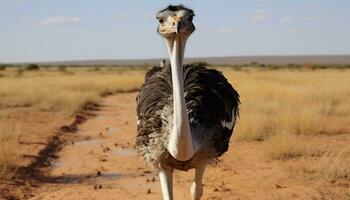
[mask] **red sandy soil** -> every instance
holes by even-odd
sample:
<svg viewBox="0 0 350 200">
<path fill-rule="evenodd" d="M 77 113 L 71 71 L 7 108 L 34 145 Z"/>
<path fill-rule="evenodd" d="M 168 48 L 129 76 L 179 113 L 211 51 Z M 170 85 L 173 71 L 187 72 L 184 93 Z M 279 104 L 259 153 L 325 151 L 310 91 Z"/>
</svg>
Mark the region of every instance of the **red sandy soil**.
<svg viewBox="0 0 350 200">
<path fill-rule="evenodd" d="M 158 177 L 151 167 L 146 165 L 133 149 L 136 135 L 136 122 L 135 99 L 137 93 L 124 93 L 116 95 L 105 97 L 98 111 L 94 111 L 95 116 L 78 126 L 78 130 L 73 133 L 60 133 L 66 136 L 60 135 L 64 146 L 55 152 L 57 159 L 51 160 L 50 166 L 45 168 L 39 177 L 33 177 L 25 198 L 36 200 L 47 200 L 52 199 L 71 200 L 84 199 L 89 200 L 134 199 L 153 200 L 162 199 Z M 333 192 L 344 195 L 349 190 L 349 186 L 342 187 L 333 185 L 327 181 L 313 180 L 308 180 L 292 175 L 277 161 L 268 160 L 264 154 L 264 145 L 260 142 L 237 142 L 233 140 L 229 151 L 221 158 L 219 162 L 208 167 L 204 177 L 204 200 L 223 199 L 319 199 L 323 197 L 331 199 L 346 199 L 347 196 L 333 195 Z M 174 178 L 174 200 L 190 199 L 190 187 L 195 173 L 191 170 L 187 172 L 176 171 Z"/>
</svg>

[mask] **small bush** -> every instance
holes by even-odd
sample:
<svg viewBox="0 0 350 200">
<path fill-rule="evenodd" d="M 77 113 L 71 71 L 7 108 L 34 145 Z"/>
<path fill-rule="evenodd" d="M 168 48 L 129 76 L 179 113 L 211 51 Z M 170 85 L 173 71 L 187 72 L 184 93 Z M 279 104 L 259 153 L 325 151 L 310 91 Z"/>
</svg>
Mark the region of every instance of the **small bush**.
<svg viewBox="0 0 350 200">
<path fill-rule="evenodd" d="M 5 64 L 0 64 L 0 71 L 4 71 L 7 67 L 7 65 Z"/>
<path fill-rule="evenodd" d="M 200 61 L 196 62 L 191 62 L 187 64 L 193 65 L 197 65 L 208 66 L 212 66 L 208 63 L 203 61 Z"/>
<path fill-rule="evenodd" d="M 350 148 L 346 147 L 337 152 L 327 154 L 322 157 L 319 162 L 316 166 L 316 171 L 321 175 L 331 180 L 340 179 L 345 179 L 350 180 Z"/>
<path fill-rule="evenodd" d="M 252 66 L 258 66 L 260 64 L 256 61 L 253 61 L 249 64 Z"/>
<path fill-rule="evenodd" d="M 102 69 L 100 67 L 96 66 L 91 70 L 94 71 L 100 71 Z"/>
<path fill-rule="evenodd" d="M 268 69 L 273 70 L 277 70 L 281 68 L 281 66 L 272 64 L 270 64 L 266 66 Z"/>
<path fill-rule="evenodd" d="M 292 64 L 288 64 L 286 67 L 290 69 L 300 69 L 303 67 L 299 64 L 295 64 L 291 63 Z"/>
<path fill-rule="evenodd" d="M 5 177 L 10 175 L 16 170 L 16 166 L 18 163 L 18 156 L 13 149 L 17 146 L 21 131 L 21 128 L 18 123 L 14 124 L 10 124 L 0 127 L 0 177 Z"/>
<path fill-rule="evenodd" d="M 66 71 L 67 67 L 68 66 L 62 65 L 61 64 L 58 68 L 59 71 Z"/>
<path fill-rule="evenodd" d="M 267 142 L 267 148 L 266 148 L 268 156 L 273 159 L 282 160 L 286 160 L 296 158 L 306 154 L 307 150 L 306 151 L 306 146 L 303 145 L 300 140 L 297 139 L 296 136 L 287 133 L 283 133 L 270 138 Z"/>
<path fill-rule="evenodd" d="M 16 76 L 17 77 L 21 77 L 23 75 L 24 69 L 20 68 L 17 68 L 16 73 L 15 77 Z"/>
<path fill-rule="evenodd" d="M 26 70 L 40 70 L 40 68 L 38 64 L 30 64 L 26 66 L 25 69 Z"/>
<path fill-rule="evenodd" d="M 243 69 L 242 68 L 245 66 L 241 65 L 230 65 L 226 66 L 231 68 L 231 69 L 239 71 Z"/>
<path fill-rule="evenodd" d="M 48 69 L 50 68 L 50 65 L 43 64 L 45 65 L 40 65 L 41 68 Z"/>
</svg>

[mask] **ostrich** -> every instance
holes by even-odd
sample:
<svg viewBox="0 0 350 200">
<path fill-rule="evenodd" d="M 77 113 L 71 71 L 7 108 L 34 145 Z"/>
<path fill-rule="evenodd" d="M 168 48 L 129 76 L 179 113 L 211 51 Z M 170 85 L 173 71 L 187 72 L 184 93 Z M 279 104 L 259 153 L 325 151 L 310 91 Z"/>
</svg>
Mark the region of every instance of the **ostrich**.
<svg viewBox="0 0 350 200">
<path fill-rule="evenodd" d="M 203 193 L 202 178 L 207 165 L 228 150 L 230 138 L 239 112 L 239 95 L 219 71 L 207 68 L 201 64 L 183 65 L 184 52 L 186 41 L 195 28 L 192 22 L 195 13 L 182 5 L 175 6 L 171 5 L 157 13 L 157 18 L 159 22 L 158 32 L 165 40 L 170 60 L 170 66 L 166 66 L 149 78 L 143 85 L 137 97 L 138 133 L 135 146 L 146 162 L 151 163 L 158 172 L 164 200 L 173 200 L 173 171 L 195 169 L 195 177 L 190 191 L 192 200 L 199 200 Z"/>
</svg>

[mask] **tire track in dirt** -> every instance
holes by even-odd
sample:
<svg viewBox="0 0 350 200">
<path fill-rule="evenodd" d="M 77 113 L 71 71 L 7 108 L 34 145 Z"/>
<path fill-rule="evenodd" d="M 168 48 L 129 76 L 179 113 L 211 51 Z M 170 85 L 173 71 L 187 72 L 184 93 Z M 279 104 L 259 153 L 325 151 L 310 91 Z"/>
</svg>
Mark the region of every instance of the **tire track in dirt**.
<svg viewBox="0 0 350 200">
<path fill-rule="evenodd" d="M 90 119 L 85 123 L 81 124 L 74 134 L 75 136 L 57 155 L 58 159 L 51 163 L 50 172 L 45 179 L 41 180 L 40 187 L 35 191 L 33 199 L 117 199 L 121 198 L 126 199 L 138 199 L 139 195 L 147 195 L 146 199 L 155 199 L 159 190 L 156 182 L 156 178 L 138 157 L 133 147 L 136 130 L 135 119 L 136 114 L 134 110 L 136 93 L 122 93 L 117 95 L 105 97 L 99 111 L 94 112 L 96 116 Z"/>
</svg>

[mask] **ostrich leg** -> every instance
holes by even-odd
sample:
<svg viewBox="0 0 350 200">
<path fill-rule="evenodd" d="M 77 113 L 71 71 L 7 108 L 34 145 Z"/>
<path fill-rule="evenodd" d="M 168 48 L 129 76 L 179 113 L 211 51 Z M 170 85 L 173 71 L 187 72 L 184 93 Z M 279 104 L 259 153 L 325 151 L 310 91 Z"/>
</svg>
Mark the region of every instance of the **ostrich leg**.
<svg viewBox="0 0 350 200">
<path fill-rule="evenodd" d="M 161 185 L 161 189 L 163 194 L 163 199 L 166 200 L 173 200 L 173 170 L 163 170 L 159 172 L 160 181 Z"/>
<path fill-rule="evenodd" d="M 192 200 L 200 200 L 201 197 L 203 193 L 203 186 L 202 182 L 203 176 L 206 166 L 206 164 L 200 164 L 200 165 L 196 167 L 195 172 L 195 178 L 191 188 L 191 194 Z"/>
</svg>

